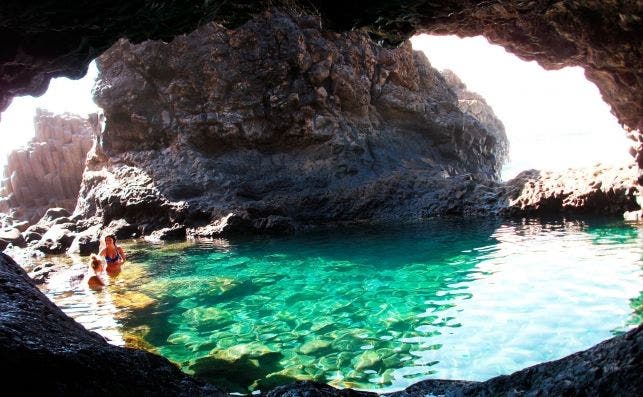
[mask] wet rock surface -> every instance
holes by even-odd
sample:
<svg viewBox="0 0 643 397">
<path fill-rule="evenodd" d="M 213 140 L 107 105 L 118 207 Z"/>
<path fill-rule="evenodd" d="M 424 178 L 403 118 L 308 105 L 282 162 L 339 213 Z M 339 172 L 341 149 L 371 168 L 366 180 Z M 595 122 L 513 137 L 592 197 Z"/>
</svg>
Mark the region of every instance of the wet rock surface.
<svg viewBox="0 0 643 397">
<path fill-rule="evenodd" d="M 476 184 L 496 182 L 508 147 L 504 129 L 483 100 L 477 100 L 477 114 L 485 115 L 482 122 L 470 108 L 461 110 L 458 95 L 473 97 L 460 85 L 456 94 L 449 83 L 433 68 L 422 54 L 412 51 L 408 42 L 397 49 L 383 49 L 361 33 L 337 34 L 323 31 L 319 19 L 307 16 L 295 17 L 273 9 L 233 31 L 211 23 L 169 43 L 155 41 L 134 45 L 122 40 L 100 57 L 96 101 L 105 111 L 106 125 L 85 172 L 75 216 L 105 224 L 122 218 L 146 235 L 166 227 L 219 228 L 225 233 L 246 232 L 281 233 L 323 224 L 352 221 L 415 219 L 453 213 L 484 213 L 490 204 L 476 200 L 446 200 L 457 190 L 468 196 Z M 202 233 L 188 230 L 188 236 Z"/>
<path fill-rule="evenodd" d="M 46 111 L 38 110 L 35 119 L 35 136 L 26 147 L 14 151 L 8 155 L 8 160 L 4 170 L 4 177 L 0 182 L 0 211 L 11 214 L 15 221 L 26 221 L 30 224 L 36 223 L 50 207 L 62 207 L 72 212 L 75 207 L 87 153 L 92 146 L 93 138 L 100 128 L 97 114 L 86 118 L 67 114 L 63 115 L 55 115 Z"/>
</svg>

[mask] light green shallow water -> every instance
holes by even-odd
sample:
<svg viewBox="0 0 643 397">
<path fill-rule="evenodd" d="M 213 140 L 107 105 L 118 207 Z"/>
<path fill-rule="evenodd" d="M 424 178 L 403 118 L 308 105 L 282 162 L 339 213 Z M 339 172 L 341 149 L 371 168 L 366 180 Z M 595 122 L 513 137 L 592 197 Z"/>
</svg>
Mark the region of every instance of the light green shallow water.
<svg viewBox="0 0 643 397">
<path fill-rule="evenodd" d="M 641 309 L 643 236 L 639 227 L 618 221 L 597 220 L 511 222 L 507 220 L 436 220 L 419 225 L 337 230 L 287 237 L 156 245 L 138 243 L 126 245 L 131 261 L 105 291 L 94 292 L 81 285 L 52 280 L 46 293 L 72 317 L 116 343 L 144 346 L 181 365 L 184 370 L 234 391 L 245 393 L 301 379 L 313 379 L 336 386 L 383 391 L 398 390 L 425 378 L 483 380 L 585 349 L 641 322 Z"/>
</svg>

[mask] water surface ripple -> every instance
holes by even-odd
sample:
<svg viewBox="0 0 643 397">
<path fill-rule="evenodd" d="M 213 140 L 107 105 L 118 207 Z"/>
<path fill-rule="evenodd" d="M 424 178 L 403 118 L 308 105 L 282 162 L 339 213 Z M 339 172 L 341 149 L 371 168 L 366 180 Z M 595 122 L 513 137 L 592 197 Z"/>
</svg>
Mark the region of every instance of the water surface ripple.
<svg viewBox="0 0 643 397">
<path fill-rule="evenodd" d="M 52 280 L 46 292 L 63 310 L 90 329 L 107 336 L 113 343 L 133 345 L 155 351 L 180 365 L 186 371 L 237 392 L 264 390 L 298 379 L 312 379 L 343 387 L 383 391 L 398 390 L 425 378 L 483 380 L 583 350 L 641 322 L 642 237 L 640 226 L 603 219 L 534 221 L 464 220 L 433 220 L 419 225 L 341 229 L 294 236 L 158 245 L 133 243 L 126 246 L 131 259 L 122 273 L 102 292 L 89 291 L 84 285 Z"/>
</svg>

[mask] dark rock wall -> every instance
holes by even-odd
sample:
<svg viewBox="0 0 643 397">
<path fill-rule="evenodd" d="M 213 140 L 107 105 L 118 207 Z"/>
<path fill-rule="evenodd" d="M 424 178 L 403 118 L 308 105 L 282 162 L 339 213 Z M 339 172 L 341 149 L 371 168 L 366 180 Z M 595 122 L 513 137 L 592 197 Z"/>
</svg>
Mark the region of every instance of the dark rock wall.
<svg viewBox="0 0 643 397">
<path fill-rule="evenodd" d="M 383 49 L 361 33 L 338 34 L 322 30 L 318 17 L 294 17 L 273 9 L 233 31 L 212 23 L 168 43 L 157 41 L 134 45 L 122 40 L 98 59 L 100 73 L 94 97 L 105 113 L 106 125 L 95 152 L 88 162 L 76 214 L 88 218 L 99 216 L 104 224 L 119 218 L 153 228 L 177 222 L 192 226 L 218 222 L 231 213 L 250 230 L 275 231 L 328 222 L 382 219 L 401 219 L 443 214 L 450 209 L 440 198 L 465 179 L 496 182 L 508 148 L 503 126 L 484 102 L 477 100 L 479 114 L 484 108 L 484 122 L 462 106 L 452 88 L 421 53 L 413 52 L 408 42 L 396 49 Z"/>
<path fill-rule="evenodd" d="M 39 109 L 35 118 L 35 136 L 26 147 L 14 151 L 9 154 L 0 186 L 0 196 L 2 200 L 0 211 L 11 213 L 15 219 L 36 223 L 49 207 L 61 207 L 71 210 L 75 208 L 87 154 L 100 128 L 97 114 L 86 118 L 67 114 L 63 115 L 56 115 Z"/>
<path fill-rule="evenodd" d="M 414 1 L 358 1 L 346 2 L 314 0 L 300 1 L 268 1 L 256 0 L 195 2 L 189 6 L 180 1 L 158 2 L 146 0 L 119 2 L 99 0 L 88 5 L 80 3 L 61 4 L 55 1 L 24 2 L 7 0 L 0 5 L 0 27 L 3 37 L 10 38 L 0 56 L 0 109 L 4 109 L 10 98 L 17 95 L 44 93 L 49 78 L 61 76 L 79 77 L 85 73 L 87 63 L 122 37 L 129 37 L 134 43 L 150 38 L 168 40 L 177 35 L 189 32 L 207 21 L 221 22 L 230 27 L 238 26 L 266 7 L 282 4 L 292 11 L 304 10 L 321 15 L 325 28 L 341 31 L 362 29 L 386 43 L 396 44 L 419 32 L 467 36 L 482 35 L 526 60 L 538 60 L 546 68 L 558 68 L 569 65 L 584 66 L 589 79 L 595 82 L 619 119 L 630 127 L 640 129 L 643 101 L 641 101 L 642 77 L 640 44 L 642 7 L 639 1 L 521 1 L 517 2 L 453 0 L 440 2 Z"/>
</svg>

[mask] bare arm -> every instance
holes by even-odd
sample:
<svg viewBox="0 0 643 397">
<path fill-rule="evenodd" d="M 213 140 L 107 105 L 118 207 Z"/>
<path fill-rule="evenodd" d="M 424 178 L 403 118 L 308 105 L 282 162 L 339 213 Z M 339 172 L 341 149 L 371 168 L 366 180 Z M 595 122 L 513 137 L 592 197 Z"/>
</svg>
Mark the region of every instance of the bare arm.
<svg viewBox="0 0 643 397">
<path fill-rule="evenodd" d="M 126 260 L 126 256 L 122 248 L 121 247 L 117 247 L 118 252 L 120 256 L 120 260 L 118 262 L 119 264 L 123 264 Z"/>
</svg>

